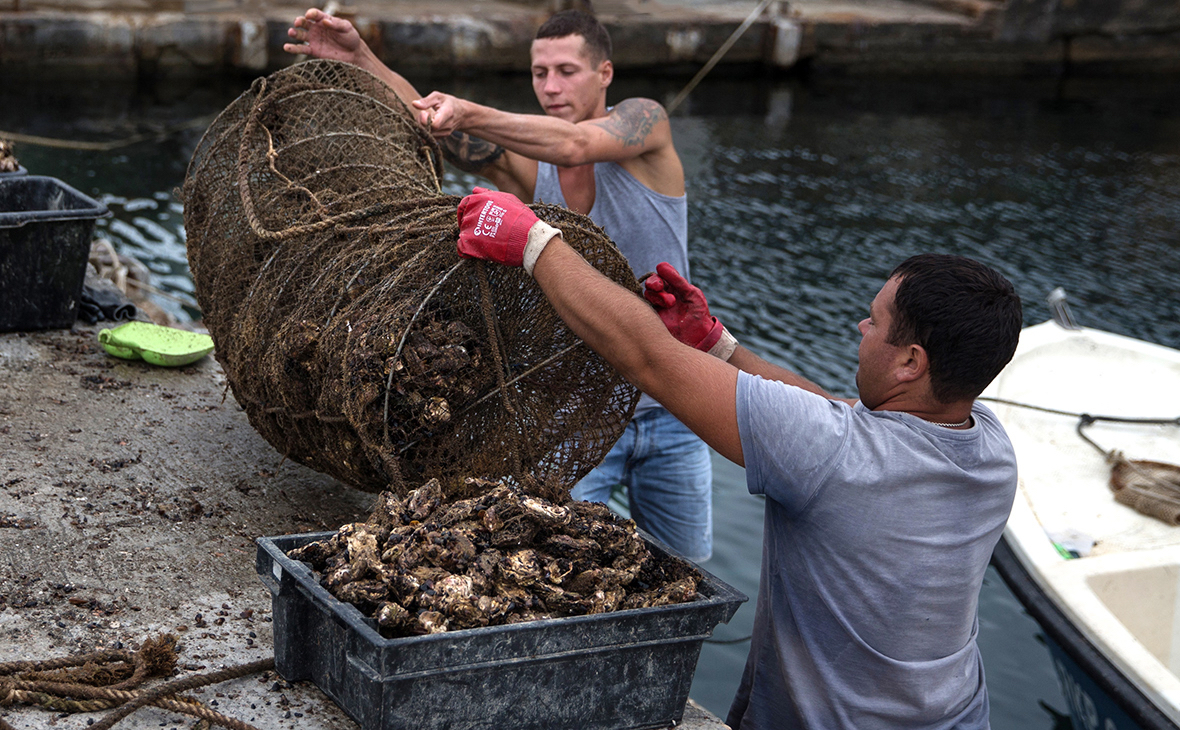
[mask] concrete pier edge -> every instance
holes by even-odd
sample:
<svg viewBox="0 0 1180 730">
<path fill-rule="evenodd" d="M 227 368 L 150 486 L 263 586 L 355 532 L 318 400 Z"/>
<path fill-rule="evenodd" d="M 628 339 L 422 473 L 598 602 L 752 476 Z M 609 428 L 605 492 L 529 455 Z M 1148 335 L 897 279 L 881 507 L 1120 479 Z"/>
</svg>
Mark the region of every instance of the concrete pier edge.
<svg viewBox="0 0 1180 730">
<path fill-rule="evenodd" d="M 1180 73 L 1180 5 L 1163 1 L 1110 0 L 1103 8 L 1065 10 L 1050 0 L 802 0 L 774 3 L 736 40 L 719 65 L 755 66 L 777 73 L 801 64 L 855 74 L 958 73 L 996 75 L 1059 73 L 1064 69 L 1121 73 Z M 262 75 L 296 61 L 281 49 L 290 23 L 305 7 L 291 2 L 249 4 L 227 0 L 146 0 L 137 7 L 126 7 L 117 0 L 71 3 L 10 0 L 0 4 L 0 69 L 50 76 L 94 75 L 154 79 L 228 74 Z M 344 9 L 379 55 L 394 67 L 407 72 L 517 72 L 527 67 L 529 42 L 554 3 L 435 0 L 346 5 Z M 755 0 L 600 0 L 595 9 L 613 34 L 616 68 L 665 72 L 694 70 L 706 62 L 757 5 Z"/>
</svg>

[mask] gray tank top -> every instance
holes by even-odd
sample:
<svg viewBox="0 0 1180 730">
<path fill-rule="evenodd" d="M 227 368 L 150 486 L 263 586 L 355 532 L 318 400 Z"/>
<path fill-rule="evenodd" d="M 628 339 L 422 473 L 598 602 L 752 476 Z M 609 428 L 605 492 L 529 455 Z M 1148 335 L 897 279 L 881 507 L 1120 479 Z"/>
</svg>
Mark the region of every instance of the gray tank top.
<svg viewBox="0 0 1180 730">
<path fill-rule="evenodd" d="M 655 192 L 639 181 L 617 163 L 606 162 L 594 164 L 595 184 L 595 200 L 588 217 L 601 227 L 624 255 L 637 278 L 652 273 L 660 262 L 670 262 L 687 280 L 690 276 L 687 252 L 687 196 L 671 197 Z M 561 191 L 556 165 L 538 161 L 537 181 L 533 201 L 568 206 Z M 658 406 L 655 400 L 644 394 L 636 408 L 636 416 Z"/>
<path fill-rule="evenodd" d="M 637 180 L 617 163 L 595 163 L 595 199 L 589 217 L 605 231 L 627 259 L 637 277 L 653 272 L 657 264 L 663 261 L 670 263 L 688 279 L 689 273 L 687 250 L 687 196 L 671 197 L 657 193 Z M 561 191 L 556 166 L 539 161 L 534 201 L 568 206 Z"/>
</svg>

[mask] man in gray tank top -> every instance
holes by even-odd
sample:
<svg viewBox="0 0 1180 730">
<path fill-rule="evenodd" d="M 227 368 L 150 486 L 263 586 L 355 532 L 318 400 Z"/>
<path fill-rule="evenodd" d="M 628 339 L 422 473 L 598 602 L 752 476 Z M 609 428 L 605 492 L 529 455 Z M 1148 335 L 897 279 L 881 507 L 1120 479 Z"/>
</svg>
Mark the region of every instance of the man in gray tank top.
<svg viewBox="0 0 1180 730">
<path fill-rule="evenodd" d="M 352 62 L 379 77 L 413 108 L 439 139 L 448 161 L 462 170 L 479 175 L 523 201 L 559 204 L 589 216 L 610 235 L 638 277 L 655 270 L 657 263 L 668 262 L 688 277 L 687 212 L 683 167 L 674 146 L 667 113 L 657 101 L 633 97 L 608 108 L 605 95 L 613 77 L 610 38 L 605 28 L 587 12 L 558 12 L 541 26 L 530 50 L 533 88 L 545 115 L 508 113 L 438 92 L 422 97 L 406 79 L 381 62 L 349 22 L 313 8 L 295 20 L 287 34 L 294 40 L 283 47 L 289 52 Z M 657 538 L 694 561 L 707 560 L 712 554 L 711 461 L 708 446 L 658 403 L 644 395 L 623 436 L 599 466 L 572 489 L 573 498 L 605 502 L 616 484 L 627 486 L 632 519 Z"/>
<path fill-rule="evenodd" d="M 665 406 L 721 454 L 746 468 L 749 491 L 766 496 L 764 547 L 753 637 L 744 674 L 726 723 L 736 730 L 988 730 L 988 695 L 978 645 L 978 597 L 989 558 L 1007 519 L 1017 488 L 1013 447 L 996 417 L 975 399 L 1013 356 L 1021 327 L 1021 304 L 1010 283 L 992 269 L 964 257 L 928 254 L 907 259 L 892 272 L 860 323 L 856 400 L 834 398 L 811 382 L 738 346 L 710 313 L 702 293 L 665 265 L 644 284 L 656 313 L 591 267 L 546 222 L 525 219 L 513 241 L 472 237 L 465 212 L 481 208 L 487 195 L 504 195 L 507 210 L 524 207 L 506 194 L 477 192 L 460 203 L 459 254 L 525 267 L 569 326 L 626 377 Z"/>
</svg>

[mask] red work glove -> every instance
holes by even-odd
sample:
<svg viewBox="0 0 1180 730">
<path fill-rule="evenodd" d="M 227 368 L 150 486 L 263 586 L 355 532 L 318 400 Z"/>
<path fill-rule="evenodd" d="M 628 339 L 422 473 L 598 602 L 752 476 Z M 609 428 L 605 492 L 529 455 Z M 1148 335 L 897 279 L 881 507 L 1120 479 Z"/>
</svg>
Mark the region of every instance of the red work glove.
<svg viewBox="0 0 1180 730">
<path fill-rule="evenodd" d="M 706 299 L 701 290 L 688 282 L 669 263 L 663 262 L 657 265 L 656 273 L 644 280 L 644 296 L 653 306 L 668 330 L 678 341 L 725 360 L 732 356 L 737 343 L 716 317 L 710 315 Z"/>
<path fill-rule="evenodd" d="M 457 251 L 462 257 L 482 259 L 511 266 L 524 266 L 530 275 L 540 253 L 553 237 L 560 234 L 559 230 L 539 220 L 533 212 L 514 195 L 476 187 L 471 195 L 464 197 L 457 208 L 460 231 Z"/>
</svg>

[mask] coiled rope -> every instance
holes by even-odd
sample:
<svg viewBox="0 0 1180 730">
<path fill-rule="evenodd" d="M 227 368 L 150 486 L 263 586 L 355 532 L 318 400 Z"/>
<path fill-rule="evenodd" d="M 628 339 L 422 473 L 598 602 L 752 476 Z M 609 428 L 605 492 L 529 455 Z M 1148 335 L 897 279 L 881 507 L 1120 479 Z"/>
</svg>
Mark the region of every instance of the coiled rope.
<svg viewBox="0 0 1180 730">
<path fill-rule="evenodd" d="M 0 707 L 21 704 L 35 705 L 57 712 L 92 712 L 112 708 L 117 708 L 89 727 L 93 730 L 107 730 L 139 708 L 149 705 L 199 718 L 208 726 L 215 725 L 236 730 L 256 730 L 254 726 L 217 712 L 190 697 L 179 696 L 183 692 L 273 669 L 274 658 L 263 659 L 208 673 L 193 675 L 146 690 L 136 689 L 147 679 L 170 674 L 176 666 L 176 638 L 170 634 L 144 641 L 139 651 L 109 650 L 40 661 L 17 661 L 0 663 Z M 0 730 L 16 729 L 0 717 Z"/>
</svg>

